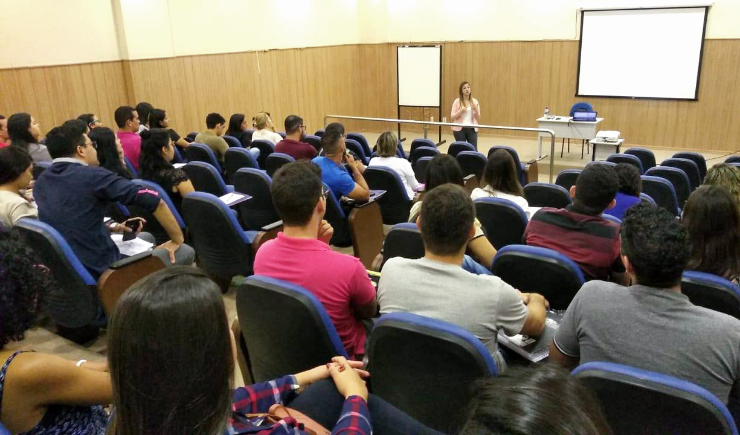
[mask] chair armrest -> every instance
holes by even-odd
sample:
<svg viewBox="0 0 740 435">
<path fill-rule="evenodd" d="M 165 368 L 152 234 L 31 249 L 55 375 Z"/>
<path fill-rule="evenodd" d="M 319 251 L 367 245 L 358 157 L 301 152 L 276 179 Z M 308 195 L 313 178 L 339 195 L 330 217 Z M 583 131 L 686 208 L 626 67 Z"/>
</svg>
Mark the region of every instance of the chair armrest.
<svg viewBox="0 0 740 435">
<path fill-rule="evenodd" d="M 151 252 L 146 252 L 119 261 L 115 263 L 108 270 L 103 273 L 98 281 L 98 296 L 101 304 L 105 312 L 109 317 L 112 313 L 115 305 L 124 292 L 136 282 L 150 274 L 164 268 L 165 264 L 157 257 L 151 255 Z"/>
<path fill-rule="evenodd" d="M 384 256 L 382 252 L 380 252 L 375 258 L 373 261 L 372 266 L 370 269 L 371 271 L 380 272 L 380 268 L 383 263 Z"/>
<path fill-rule="evenodd" d="M 353 244 L 354 256 L 360 259 L 366 269 L 371 269 L 375 258 L 381 252 L 384 237 L 382 216 L 379 204 L 373 201 L 353 208 L 348 217 L 348 221 Z"/>
<path fill-rule="evenodd" d="M 278 233 L 283 230 L 283 225 L 282 221 L 278 221 L 262 228 L 262 230 L 255 237 L 252 242 L 252 252 L 254 257 L 261 245 L 270 240 L 276 238 Z M 269 229 L 265 229 L 269 227 Z"/>
<path fill-rule="evenodd" d="M 445 138 L 444 140 L 443 140 L 440 142 L 435 144 L 436 147 L 438 147 L 447 142 Z"/>
<path fill-rule="evenodd" d="M 132 264 L 152 256 L 152 251 L 146 251 L 135 255 L 124 258 L 111 264 L 109 267 L 110 270 L 118 270 Z"/>
<path fill-rule="evenodd" d="M 284 221 L 280 220 L 267 225 L 266 225 L 261 228 L 261 231 L 267 232 L 277 228 L 283 226 L 283 222 Z"/>
<path fill-rule="evenodd" d="M 476 175 L 472 174 L 467 175 L 469 176 L 464 177 L 464 188 L 469 195 L 472 194 L 472 193 L 474 189 L 479 187 L 479 181 Z"/>
<path fill-rule="evenodd" d="M 537 160 L 532 160 L 534 161 L 527 162 L 524 171 L 525 182 L 527 183 L 534 182 L 538 182 L 538 167 Z"/>
</svg>

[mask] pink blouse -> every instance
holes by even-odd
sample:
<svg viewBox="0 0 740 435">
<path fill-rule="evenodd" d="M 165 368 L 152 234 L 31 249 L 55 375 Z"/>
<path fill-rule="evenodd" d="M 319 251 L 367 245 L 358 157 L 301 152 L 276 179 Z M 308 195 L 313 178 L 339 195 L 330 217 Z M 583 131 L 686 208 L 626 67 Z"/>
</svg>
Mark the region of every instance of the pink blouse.
<svg viewBox="0 0 740 435">
<path fill-rule="evenodd" d="M 461 123 L 463 119 L 464 109 L 461 105 L 459 97 L 453 103 L 451 111 L 451 115 L 452 123 Z M 475 105 L 471 108 L 472 112 L 472 125 L 478 125 L 479 123 L 480 111 L 475 109 Z M 461 131 L 463 127 L 451 127 L 453 131 Z M 475 128 L 475 131 L 478 132 L 479 128 Z M 473 102 L 477 102 L 477 100 L 473 98 Z"/>
</svg>

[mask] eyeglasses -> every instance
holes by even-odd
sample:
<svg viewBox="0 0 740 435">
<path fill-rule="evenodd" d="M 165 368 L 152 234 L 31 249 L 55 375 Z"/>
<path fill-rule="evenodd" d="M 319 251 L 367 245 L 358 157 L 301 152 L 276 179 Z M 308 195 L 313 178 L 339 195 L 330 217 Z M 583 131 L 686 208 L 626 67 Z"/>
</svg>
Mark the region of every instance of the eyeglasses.
<svg viewBox="0 0 740 435">
<path fill-rule="evenodd" d="M 301 129 L 304 129 L 304 131 L 307 127 L 304 125 L 299 125 L 300 130 Z"/>
<path fill-rule="evenodd" d="M 327 187 L 322 186 L 322 189 L 321 194 L 319 199 L 323 199 L 326 200 L 329 194 L 329 189 L 325 188 Z M 318 200 L 317 201 L 318 203 Z"/>
<path fill-rule="evenodd" d="M 97 143 L 94 141 L 89 142 L 91 143 L 87 143 L 85 144 L 86 148 L 87 146 L 91 146 L 95 149 L 97 150 Z"/>
</svg>

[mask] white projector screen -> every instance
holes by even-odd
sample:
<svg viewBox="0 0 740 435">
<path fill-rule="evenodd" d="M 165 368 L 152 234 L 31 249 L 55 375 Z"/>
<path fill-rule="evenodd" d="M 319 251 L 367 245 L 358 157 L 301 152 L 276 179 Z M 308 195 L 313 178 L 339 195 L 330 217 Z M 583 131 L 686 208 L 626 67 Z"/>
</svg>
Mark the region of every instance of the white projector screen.
<svg viewBox="0 0 740 435">
<path fill-rule="evenodd" d="M 696 100 L 698 96 L 698 87 L 707 11 L 707 7 L 698 7 L 646 9 L 602 10 L 583 10 L 581 18 L 581 30 L 577 84 L 577 97 L 621 97 Z"/>
<path fill-rule="evenodd" d="M 397 71 L 398 85 L 398 106 L 404 106 L 437 107 L 441 105 L 440 99 L 441 73 L 441 46 L 398 46 L 397 51 L 397 59 L 398 67 Z"/>
</svg>

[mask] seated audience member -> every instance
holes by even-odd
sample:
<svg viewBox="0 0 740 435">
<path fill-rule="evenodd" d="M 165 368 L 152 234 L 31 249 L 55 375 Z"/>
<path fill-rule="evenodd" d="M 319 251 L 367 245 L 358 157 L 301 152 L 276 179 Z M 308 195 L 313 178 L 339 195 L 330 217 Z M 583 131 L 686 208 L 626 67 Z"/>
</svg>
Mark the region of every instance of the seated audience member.
<svg viewBox="0 0 740 435">
<path fill-rule="evenodd" d="M 615 206 L 615 198 L 618 188 L 618 178 L 612 166 L 602 164 L 588 164 L 577 178 L 576 185 L 571 187 L 570 192 L 574 203 L 563 209 L 543 208 L 533 215 L 526 228 L 524 237 L 528 245 L 543 247 L 555 250 L 567 256 L 579 265 L 587 280 L 595 279 L 602 280 L 610 279 L 616 282 L 625 282 L 624 267 L 620 258 L 619 224 L 606 219 L 601 216 L 605 209 Z"/>
<path fill-rule="evenodd" d="M 325 307 L 349 355 L 363 355 L 365 351 L 366 331 L 361 320 L 373 317 L 377 311 L 376 292 L 362 263 L 355 257 L 332 251 L 328 244 L 333 234 L 333 227 L 323 219 L 326 208 L 325 192 L 316 166 L 306 162 L 295 162 L 283 166 L 273 177 L 271 191 L 275 207 L 285 227 L 277 238 L 262 245 L 256 255 L 254 266 L 255 274 L 284 280 L 301 286 L 314 294 Z M 291 257 L 289 263 L 284 260 Z"/>
<path fill-rule="evenodd" d="M 159 184 L 168 194 L 178 212 L 181 211 L 182 198 L 195 190 L 187 174 L 181 169 L 174 168 L 171 162 L 174 158 L 174 147 L 172 139 L 167 130 L 158 128 L 152 128 L 142 133 L 142 150 L 140 158 L 141 178 Z"/>
<path fill-rule="evenodd" d="M 174 129 L 169 128 L 169 119 L 165 110 L 159 109 L 153 109 L 149 114 L 149 128 L 152 129 L 157 128 L 166 129 L 172 140 L 174 145 L 178 146 L 183 149 L 188 147 L 189 143 L 185 139 L 178 135 Z"/>
<path fill-rule="evenodd" d="M 691 245 L 691 254 L 686 269 L 714 274 L 737 283 L 740 277 L 740 211 L 733 197 L 727 189 L 719 185 L 704 185 L 695 190 L 690 196 L 683 211 L 683 221 L 688 231 Z"/>
<path fill-rule="evenodd" d="M 150 124 L 149 120 L 149 116 L 151 112 L 155 108 L 150 103 L 146 102 L 141 102 L 136 105 L 135 110 L 136 110 L 140 120 L 140 124 L 138 129 L 136 133 L 139 134 L 143 131 L 149 128 Z"/>
<path fill-rule="evenodd" d="M 425 190 L 418 201 L 413 204 L 410 211 L 409 222 L 416 223 L 420 215 L 425 195 L 436 187 L 448 183 L 456 184 L 462 187 L 464 183 L 462 170 L 454 157 L 446 154 L 441 154 L 434 157 L 429 164 L 425 180 Z M 467 256 L 463 264 L 464 269 L 477 274 L 490 274 L 490 268 L 497 252 L 485 235 L 477 217 L 474 221 L 475 229 L 475 234 L 468 242 L 467 247 L 480 263 L 487 265 L 487 268 L 478 264 L 471 258 Z"/>
<path fill-rule="evenodd" d="M 282 153 L 292 156 L 295 160 L 307 159 L 311 159 L 315 157 L 317 153 L 315 148 L 309 144 L 302 141 L 305 136 L 305 132 L 306 128 L 303 124 L 303 119 L 295 115 L 291 115 L 286 118 L 284 123 L 286 134 L 286 138 L 280 141 L 276 145 L 275 152 Z M 259 114 L 255 121 L 258 121 Z M 253 140 L 256 138 L 253 134 Z"/>
<path fill-rule="evenodd" d="M 127 106 L 120 106 L 114 113 L 115 121 L 119 129 L 116 135 L 120 141 L 125 156 L 129 161 L 138 173 L 139 158 L 141 146 L 141 138 L 138 134 L 140 123 L 137 111 L 131 107 Z"/>
<path fill-rule="evenodd" d="M 7 120 L 4 115 L 0 115 L 0 149 L 9 145 L 9 137 L 7 125 Z"/>
<path fill-rule="evenodd" d="M 318 367 L 263 383 L 232 389 L 234 385 L 234 339 L 230 332 L 225 306 L 218 286 L 199 270 L 194 268 L 173 268 L 154 273 L 132 286 L 120 299 L 112 316 L 108 333 L 108 355 L 113 391 L 112 433 L 116 435 L 158 434 L 163 435 L 197 434 L 220 435 L 225 433 L 308 434 L 295 420 L 290 418 L 271 424 L 251 414 L 266 413 L 273 404 L 282 404 L 305 414 L 336 434 L 371 434 L 374 426 L 381 434 L 384 427 L 400 433 L 434 433 L 381 399 L 369 394 L 362 378 L 369 374 L 361 369 L 362 363 L 337 357 Z M 195 354 L 208 356 L 194 358 Z"/>
<path fill-rule="evenodd" d="M 97 154 L 99 166 L 104 168 L 122 177 L 130 180 L 134 178 L 126 165 L 122 146 L 120 140 L 110 128 L 104 127 L 99 127 L 90 131 L 89 136 L 90 140 L 96 145 Z"/>
<path fill-rule="evenodd" d="M 475 232 L 475 210 L 473 202 L 462 187 L 452 184 L 446 184 L 429 191 L 425 196 L 421 214 L 417 222 L 425 247 L 425 257 L 415 260 L 398 257 L 389 259 L 384 265 L 378 287 L 377 297 L 381 313 L 408 312 L 453 323 L 469 331 L 479 338 L 494 357 L 499 367 L 503 369 L 506 365 L 501 355 L 497 351 L 497 335 L 500 328 L 508 335 L 522 334 L 537 336 L 544 330 L 547 302 L 540 294 L 523 294 L 497 277 L 490 275 L 478 275 L 467 272 L 461 267 L 467 244 Z"/>
<path fill-rule="evenodd" d="M 267 140 L 275 144 L 280 143 L 283 139 L 275 130 L 273 123 L 269 115 L 265 112 L 260 112 L 254 117 L 254 121 L 256 129 L 253 133 L 252 140 Z"/>
<path fill-rule="evenodd" d="M 195 255 L 192 248 L 183 244 L 183 234 L 165 202 L 154 192 L 140 187 L 134 183 L 98 166 L 97 153 L 92 143 L 85 134 L 69 125 L 53 129 L 47 136 L 47 143 L 54 160 L 52 165 L 42 173 L 35 186 L 34 193 L 39 209 L 39 219 L 52 226 L 63 236 L 86 269 L 97 279 L 112 263 L 121 259 L 118 249 L 112 240 L 103 220 L 108 203 L 117 201 L 124 205 L 135 204 L 151 211 L 172 239 L 153 250 L 153 255 L 158 257 L 166 264 L 192 264 Z M 125 225 L 118 225 L 117 229 L 126 231 Z"/>
<path fill-rule="evenodd" d="M 599 405 L 598 399 L 593 392 L 565 370 L 554 364 L 545 364 L 528 368 L 520 367 L 513 368 L 499 377 L 482 379 L 474 383 L 472 389 L 472 398 L 467 407 L 469 411 L 468 418 L 459 435 L 537 434 L 542 435 L 608 435 L 612 432 Z"/>
<path fill-rule="evenodd" d="M 98 117 L 95 114 L 90 113 L 86 114 L 83 114 L 77 117 L 77 119 L 85 123 L 90 131 L 94 130 L 94 129 L 102 126 L 102 124 Z"/>
<path fill-rule="evenodd" d="M 518 172 L 512 157 L 505 149 L 499 149 L 490 154 L 485 166 L 481 184 L 486 187 L 474 189 L 471 195 L 472 200 L 487 197 L 495 197 L 510 200 L 519 206 L 526 214 L 528 219 L 530 218 L 529 205 L 527 201 L 523 196 L 523 190 L 519 180 Z"/>
<path fill-rule="evenodd" d="M 692 304 L 681 292 L 681 278 L 690 257 L 690 244 L 687 230 L 682 223 L 664 209 L 647 204 L 638 204 L 627 210 L 621 227 L 622 257 L 627 272 L 634 284 L 629 287 L 601 281 L 589 281 L 578 292 L 565 313 L 550 349 L 550 359 L 571 368 L 584 363 L 596 361 L 612 362 L 668 375 L 694 383 L 708 390 L 727 404 L 731 389 L 740 381 L 740 321 L 728 315 Z"/>
<path fill-rule="evenodd" d="M 389 130 L 380 135 L 376 143 L 378 156 L 371 159 L 368 167 L 379 166 L 384 166 L 393 169 L 397 174 L 401 180 L 405 189 L 409 199 L 413 199 L 416 191 L 420 186 L 409 161 L 396 156 L 398 140 L 395 134 Z"/>
<path fill-rule="evenodd" d="M 22 342 L 25 332 L 33 327 L 43 305 L 47 291 L 54 285 L 49 271 L 12 230 L 9 234 L 0 231 L 0 310 L 3 314 L 0 319 L 0 421 L 12 434 L 79 434 L 102 435 L 106 433 L 108 414 L 100 407 L 112 402 L 111 384 L 106 364 L 87 362 L 83 360 L 76 363 L 54 355 L 31 351 L 12 342 Z"/>
<path fill-rule="evenodd" d="M 738 205 L 740 206 L 740 168 L 734 165 L 725 163 L 716 164 L 708 170 L 703 182 L 706 185 L 720 185 L 729 190 Z"/>
<path fill-rule="evenodd" d="M 324 131 L 332 130 L 336 130 L 341 134 L 339 135 L 345 136 L 345 129 L 342 123 L 335 122 L 327 125 Z"/>
<path fill-rule="evenodd" d="M 614 207 L 606 209 L 603 213 L 622 219 L 625 211 L 629 208 L 641 202 L 640 196 L 642 184 L 640 175 L 638 169 L 633 165 L 624 163 L 616 164 L 615 171 L 618 177 L 619 187 L 615 199 L 616 203 Z"/>
<path fill-rule="evenodd" d="M 7 228 L 11 227 L 19 220 L 25 217 L 38 218 L 38 210 L 34 202 L 20 192 L 27 188 L 32 179 L 33 162 L 31 156 L 21 148 L 12 146 L 0 149 L 0 223 Z"/>
<path fill-rule="evenodd" d="M 237 114 L 232 114 L 229 120 L 228 128 L 225 134 L 237 138 L 240 142 L 243 148 L 250 148 L 250 137 L 246 134 L 249 127 L 247 120 L 244 114 L 235 113 Z"/>
<path fill-rule="evenodd" d="M 223 163 L 225 154 L 229 147 L 228 143 L 222 137 L 226 129 L 225 119 L 219 113 L 209 113 L 206 118 L 206 122 L 207 130 L 200 133 L 194 138 L 194 143 L 199 143 L 207 145 L 213 150 L 219 162 Z"/>
<path fill-rule="evenodd" d="M 325 132 L 322 137 L 321 142 L 325 155 L 317 157 L 312 160 L 321 170 L 321 178 L 329 187 L 337 198 L 346 197 L 363 202 L 369 200 L 370 194 L 369 188 L 362 174 L 365 168 L 361 162 L 355 160 L 351 155 L 347 154 L 343 135 L 336 128 Z M 347 165 L 346 170 L 343 164 Z"/>
<path fill-rule="evenodd" d="M 10 141 L 12 145 L 20 148 L 29 153 L 35 162 L 44 162 L 51 161 L 52 159 L 45 145 L 39 143 L 41 133 L 39 124 L 32 116 L 27 113 L 17 113 L 10 116 L 7 122 L 7 127 Z"/>
</svg>

